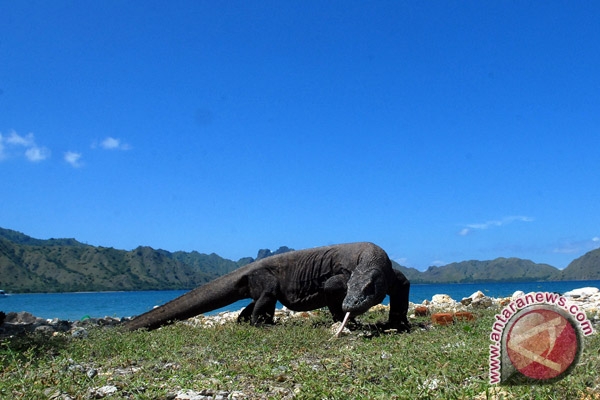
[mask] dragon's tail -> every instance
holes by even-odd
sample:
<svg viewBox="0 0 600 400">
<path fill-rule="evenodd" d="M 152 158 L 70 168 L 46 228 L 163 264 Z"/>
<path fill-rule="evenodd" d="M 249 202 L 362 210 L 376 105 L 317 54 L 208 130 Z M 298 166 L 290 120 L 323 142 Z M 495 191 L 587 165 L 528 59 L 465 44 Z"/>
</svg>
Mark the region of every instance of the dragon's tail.
<svg viewBox="0 0 600 400">
<path fill-rule="evenodd" d="M 244 273 L 239 269 L 229 274 L 221 277 L 215 280 L 194 289 L 162 305 L 136 317 L 124 324 L 125 329 L 132 331 L 137 329 L 146 328 L 151 330 L 176 321 L 185 319 L 226 306 L 236 301 L 249 297 L 247 289 L 247 284 Z"/>
</svg>

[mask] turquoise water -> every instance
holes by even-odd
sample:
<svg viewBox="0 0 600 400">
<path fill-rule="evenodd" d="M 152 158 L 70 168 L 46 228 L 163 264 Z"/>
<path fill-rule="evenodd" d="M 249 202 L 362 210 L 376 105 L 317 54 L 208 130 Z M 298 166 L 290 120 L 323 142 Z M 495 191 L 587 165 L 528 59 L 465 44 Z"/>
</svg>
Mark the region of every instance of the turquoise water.
<svg viewBox="0 0 600 400">
<path fill-rule="evenodd" d="M 47 294 L 10 294 L 6 296 L 0 297 L 0 311 L 8 312 L 13 311 L 17 312 L 26 311 L 43 318 L 55 318 L 71 320 L 78 320 L 85 316 L 96 317 L 112 316 L 119 317 L 138 315 L 187 292 L 179 290 L 175 291 L 108 292 L 65 293 Z M 446 294 L 456 300 L 460 300 L 479 290 L 491 297 L 504 297 L 512 295 L 515 291 L 520 290 L 524 292 L 542 291 L 563 293 L 573 289 L 591 286 L 600 288 L 600 281 L 594 281 L 534 282 L 502 283 L 453 284 L 415 284 L 411 285 L 410 300 L 415 303 L 420 303 L 436 294 Z M 216 310 L 207 314 L 211 314 L 227 310 L 232 311 L 242 309 L 250 300 L 242 300 L 222 309 Z"/>
</svg>

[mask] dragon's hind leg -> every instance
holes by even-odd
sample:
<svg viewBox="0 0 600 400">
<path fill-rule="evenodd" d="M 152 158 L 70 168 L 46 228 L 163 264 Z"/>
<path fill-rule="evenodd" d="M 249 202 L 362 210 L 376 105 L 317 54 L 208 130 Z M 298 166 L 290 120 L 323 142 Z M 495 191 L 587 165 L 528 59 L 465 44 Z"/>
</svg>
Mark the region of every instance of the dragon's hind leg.
<svg viewBox="0 0 600 400">
<path fill-rule="evenodd" d="M 251 322 L 253 325 L 274 324 L 274 317 L 276 304 L 277 300 L 276 296 L 269 293 L 263 293 L 258 300 L 254 303 L 253 310 L 251 314 Z"/>
<path fill-rule="evenodd" d="M 253 300 L 250 304 L 243 309 L 238 317 L 237 321 L 238 323 L 251 322 L 252 315 L 256 303 Z"/>
<path fill-rule="evenodd" d="M 254 325 L 270 324 L 274 324 L 274 319 L 273 319 L 275 307 L 275 302 L 273 305 L 273 310 L 269 313 L 270 306 L 264 303 L 264 301 L 262 305 L 256 306 L 260 303 L 260 299 L 252 302 L 242 310 L 237 320 L 238 323 L 246 323 L 250 322 Z"/>
</svg>

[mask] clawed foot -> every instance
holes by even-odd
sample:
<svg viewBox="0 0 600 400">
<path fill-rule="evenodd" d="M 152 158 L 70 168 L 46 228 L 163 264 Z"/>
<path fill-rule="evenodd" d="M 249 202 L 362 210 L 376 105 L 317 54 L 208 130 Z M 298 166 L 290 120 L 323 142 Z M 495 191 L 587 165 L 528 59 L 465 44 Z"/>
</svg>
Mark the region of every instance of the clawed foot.
<svg viewBox="0 0 600 400">
<path fill-rule="evenodd" d="M 410 333 L 411 329 L 411 325 L 408 323 L 401 323 L 391 324 L 388 322 L 380 322 L 382 323 L 370 324 L 366 324 L 361 326 L 361 330 L 365 331 L 367 337 L 379 336 L 382 334 L 393 334 Z"/>
<path fill-rule="evenodd" d="M 411 329 L 411 326 L 409 322 L 406 322 L 394 323 L 387 322 L 385 323 L 378 324 L 383 331 L 387 333 L 387 331 L 395 331 L 395 333 L 410 333 Z"/>
</svg>

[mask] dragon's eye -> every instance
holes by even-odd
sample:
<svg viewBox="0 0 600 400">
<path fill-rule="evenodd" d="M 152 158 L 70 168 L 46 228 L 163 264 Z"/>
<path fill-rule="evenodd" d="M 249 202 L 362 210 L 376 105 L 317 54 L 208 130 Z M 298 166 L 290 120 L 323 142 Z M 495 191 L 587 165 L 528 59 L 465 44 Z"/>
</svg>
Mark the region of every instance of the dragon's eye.
<svg viewBox="0 0 600 400">
<path fill-rule="evenodd" d="M 370 295 L 374 293 L 374 287 L 373 282 L 367 282 L 365 286 L 363 288 L 363 290 L 362 290 L 365 295 Z"/>
</svg>

